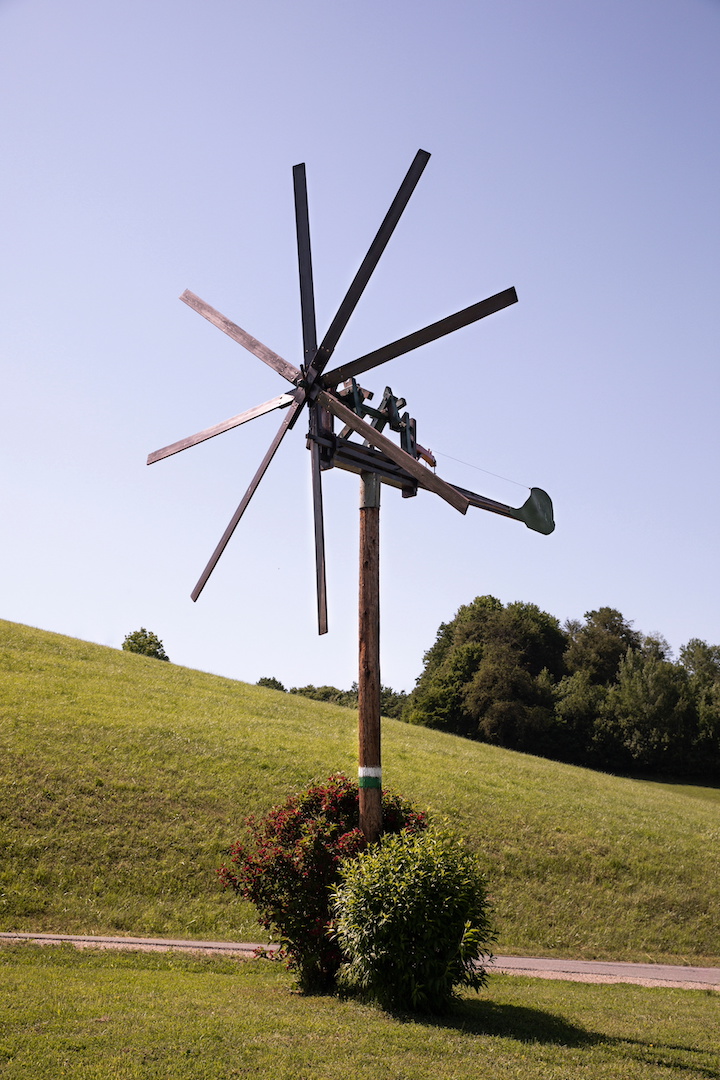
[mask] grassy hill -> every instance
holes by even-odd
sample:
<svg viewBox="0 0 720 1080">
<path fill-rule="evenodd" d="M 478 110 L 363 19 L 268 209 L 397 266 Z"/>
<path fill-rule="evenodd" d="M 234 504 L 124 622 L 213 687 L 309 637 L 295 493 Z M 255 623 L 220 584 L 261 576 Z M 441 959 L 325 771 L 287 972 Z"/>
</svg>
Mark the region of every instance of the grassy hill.
<svg viewBox="0 0 720 1080">
<path fill-rule="evenodd" d="M 314 778 L 356 770 L 356 715 L 351 711 L 14 624 L 0 621 L 0 929 L 258 939 L 253 911 L 220 890 L 214 873 L 249 813 L 261 811 Z M 717 790 L 626 780 L 503 750 L 393 721 L 382 722 L 385 783 L 459 827 L 482 856 L 490 882 L 501 935 L 497 950 L 600 958 L 674 960 L 720 964 L 720 801 Z"/>
</svg>

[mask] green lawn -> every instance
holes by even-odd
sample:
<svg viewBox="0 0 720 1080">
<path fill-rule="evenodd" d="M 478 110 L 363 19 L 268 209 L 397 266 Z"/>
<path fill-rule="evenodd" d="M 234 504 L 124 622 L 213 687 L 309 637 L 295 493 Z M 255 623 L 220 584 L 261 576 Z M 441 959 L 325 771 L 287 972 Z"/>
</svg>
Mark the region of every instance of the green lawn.
<svg viewBox="0 0 720 1080">
<path fill-rule="evenodd" d="M 356 772 L 356 715 L 351 711 L 6 622 L 0 622 L 0 929 L 257 940 L 260 936 L 252 910 L 218 888 L 215 873 L 247 814 L 263 810 L 290 792 L 334 771 Z M 720 964 L 720 810 L 716 791 L 621 779 L 495 748 L 394 721 L 383 721 L 384 772 L 388 785 L 461 828 L 483 859 L 497 911 L 499 952 Z"/>
<path fill-rule="evenodd" d="M 712 992 L 617 985 L 599 986 L 494 975 L 483 994 L 466 996 L 442 1019 L 394 1017 L 356 1003 L 331 997 L 303 997 L 290 993 L 290 977 L 278 963 L 199 959 L 169 954 L 117 953 L 24 945 L 0 949 L 0 1075 L 4 1078 L 103 1080 L 224 1080 L 235 1077 L 263 1077 L 279 1080 L 494 1080 L 673 1080 L 709 1080 L 720 1077 L 717 1031 L 720 1026 L 720 996 Z"/>
</svg>

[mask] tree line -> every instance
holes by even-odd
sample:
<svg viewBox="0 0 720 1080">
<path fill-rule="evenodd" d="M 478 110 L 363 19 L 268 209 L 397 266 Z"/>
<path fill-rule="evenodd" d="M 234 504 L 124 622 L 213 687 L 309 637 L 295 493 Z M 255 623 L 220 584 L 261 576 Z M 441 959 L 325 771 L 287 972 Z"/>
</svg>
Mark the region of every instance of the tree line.
<svg viewBox="0 0 720 1080">
<path fill-rule="evenodd" d="M 356 709 L 358 705 L 358 687 L 357 682 L 353 682 L 350 690 L 343 690 L 331 685 L 316 686 L 311 684 L 301 687 L 292 687 L 287 690 L 280 680 L 273 677 L 263 677 L 258 680 L 257 685 L 330 703 Z M 403 708 L 408 696 L 404 691 L 396 691 L 389 687 L 381 685 L 381 712 L 383 716 L 389 717 L 400 718 Z"/>
<path fill-rule="evenodd" d="M 516 602 L 505 605 L 492 596 L 481 596 L 459 609 L 452 621 L 440 625 L 434 643 L 424 656 L 423 669 L 410 695 L 382 687 L 382 714 L 511 749 L 607 771 L 716 780 L 720 774 L 720 646 L 694 638 L 681 648 L 676 662 L 663 636 L 641 634 L 618 610 L 606 606 L 586 613 L 583 620 L 568 620 L 564 624 L 532 603 Z M 292 687 L 288 692 L 353 708 L 357 708 L 357 683 L 348 692 L 331 686 Z M 263 678 L 258 684 L 285 691 L 278 679 Z"/>
<path fill-rule="evenodd" d="M 533 604 L 517 602 L 504 605 L 493 596 L 482 596 L 461 607 L 451 622 L 440 624 L 434 645 L 425 653 L 423 670 L 402 711 L 402 719 L 512 749 L 609 771 L 716 779 L 720 770 L 720 648 L 694 637 L 680 649 L 678 661 L 673 661 L 669 645 L 661 635 L 642 635 L 615 608 L 603 607 L 586 613 L 583 620 L 569 620 L 563 624 Z"/>
</svg>

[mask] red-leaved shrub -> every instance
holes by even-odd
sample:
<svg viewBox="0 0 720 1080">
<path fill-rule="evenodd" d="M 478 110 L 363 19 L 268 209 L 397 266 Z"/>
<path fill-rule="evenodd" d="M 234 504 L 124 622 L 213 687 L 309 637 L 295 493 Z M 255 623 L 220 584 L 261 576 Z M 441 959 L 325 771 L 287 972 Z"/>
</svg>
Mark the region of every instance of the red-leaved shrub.
<svg viewBox="0 0 720 1080">
<path fill-rule="evenodd" d="M 232 866 L 223 866 L 218 872 L 223 886 L 230 887 L 257 907 L 260 924 L 277 937 L 289 967 L 295 971 L 300 989 L 307 992 L 332 990 L 343 954 L 331 935 L 330 890 L 338 881 L 341 862 L 353 858 L 369 845 L 359 827 L 359 785 L 342 775 L 334 775 L 270 810 L 263 818 L 252 817 L 247 820 L 247 838 L 234 844 L 229 853 Z M 383 792 L 383 833 L 416 833 L 426 828 L 426 817 L 399 796 Z"/>
</svg>

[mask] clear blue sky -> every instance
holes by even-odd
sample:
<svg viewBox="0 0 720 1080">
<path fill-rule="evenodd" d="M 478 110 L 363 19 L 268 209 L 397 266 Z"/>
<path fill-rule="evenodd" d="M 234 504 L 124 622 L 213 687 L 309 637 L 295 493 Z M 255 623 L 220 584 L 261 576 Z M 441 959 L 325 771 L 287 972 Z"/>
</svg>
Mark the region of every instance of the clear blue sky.
<svg viewBox="0 0 720 1080">
<path fill-rule="evenodd" d="M 368 387 L 403 394 L 446 479 L 519 506 L 528 491 L 487 473 L 547 489 L 555 503 L 557 530 L 548 538 L 480 510 L 461 515 L 427 492 L 410 501 L 384 488 L 382 518 L 382 681 L 410 690 L 439 624 L 478 594 L 530 601 L 564 620 L 601 605 L 615 606 L 643 632 L 661 631 L 676 650 L 692 636 L 720 642 L 717 538 L 719 529 L 720 4 L 714 0 L 444 0 L 367 0 L 356 5 L 328 0 L 125 0 L 0 0 L 1 423 L 3 617 L 117 647 L 141 624 L 159 634 L 172 661 L 250 681 L 273 674 L 284 682 L 349 685 L 356 674 L 358 479 L 335 469 L 325 482 L 331 632 L 316 637 L 309 462 L 302 423 L 287 438 L 199 603 L 188 596 L 276 430 L 277 413 L 147 469 L 147 453 L 284 391 L 284 381 L 178 301 L 188 287 L 296 365 L 301 351 L 291 166 L 307 164 L 319 330 L 330 321 L 418 147 L 434 155 L 335 355 L 340 363 L 514 284 L 518 305 L 365 376 Z"/>
</svg>

